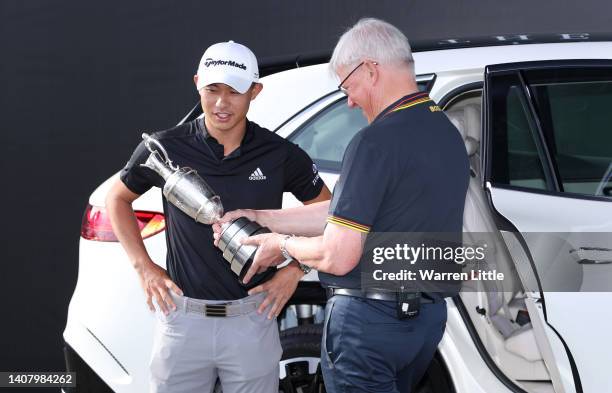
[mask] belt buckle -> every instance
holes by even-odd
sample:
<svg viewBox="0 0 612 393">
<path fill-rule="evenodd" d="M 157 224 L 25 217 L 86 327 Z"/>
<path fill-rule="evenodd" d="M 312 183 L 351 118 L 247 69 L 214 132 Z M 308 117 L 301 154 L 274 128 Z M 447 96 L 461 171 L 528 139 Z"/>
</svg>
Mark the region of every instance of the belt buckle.
<svg viewBox="0 0 612 393">
<path fill-rule="evenodd" d="M 206 317 L 226 317 L 227 315 L 227 303 L 223 303 L 225 304 L 206 304 L 204 309 Z"/>
</svg>

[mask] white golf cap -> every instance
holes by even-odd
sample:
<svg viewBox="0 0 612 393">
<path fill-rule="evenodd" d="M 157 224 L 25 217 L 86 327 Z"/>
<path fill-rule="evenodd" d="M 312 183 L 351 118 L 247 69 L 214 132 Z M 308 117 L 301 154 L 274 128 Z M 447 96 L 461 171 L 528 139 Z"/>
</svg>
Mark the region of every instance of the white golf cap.
<svg viewBox="0 0 612 393">
<path fill-rule="evenodd" d="M 231 87 L 243 95 L 249 88 L 253 82 L 257 82 L 259 77 L 257 59 L 251 50 L 245 46 L 231 41 L 213 44 L 205 52 L 200 61 L 197 73 L 198 77 L 197 90 L 214 83 L 222 83 Z"/>
</svg>

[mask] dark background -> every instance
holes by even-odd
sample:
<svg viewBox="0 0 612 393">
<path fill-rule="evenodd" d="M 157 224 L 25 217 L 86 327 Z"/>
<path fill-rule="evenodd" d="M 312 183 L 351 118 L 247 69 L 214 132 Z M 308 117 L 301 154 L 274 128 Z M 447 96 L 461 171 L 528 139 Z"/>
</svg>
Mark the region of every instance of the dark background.
<svg viewBox="0 0 612 393">
<path fill-rule="evenodd" d="M 332 49 L 340 33 L 363 16 L 377 16 L 397 25 L 412 39 L 453 38 L 490 34 L 576 32 L 604 32 L 612 30 L 612 3 L 604 1 L 496 1 L 474 0 L 424 1 L 368 1 L 364 0 L 256 1 L 102 1 L 0 0 L 0 171 L 2 175 L 0 236 L 2 248 L 0 271 L 0 371 L 28 371 L 63 370 L 62 335 L 68 305 L 77 277 L 80 220 L 90 192 L 126 162 L 142 131 L 166 128 L 176 124 L 198 100 L 191 80 L 202 52 L 212 43 L 232 39 L 250 47 L 260 59 L 264 57 Z"/>
</svg>

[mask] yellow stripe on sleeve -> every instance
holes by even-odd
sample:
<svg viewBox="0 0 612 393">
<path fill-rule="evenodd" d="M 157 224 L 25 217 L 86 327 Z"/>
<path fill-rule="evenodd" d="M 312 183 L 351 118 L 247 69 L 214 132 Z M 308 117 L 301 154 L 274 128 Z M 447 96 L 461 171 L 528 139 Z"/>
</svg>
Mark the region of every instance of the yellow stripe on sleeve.
<svg viewBox="0 0 612 393">
<path fill-rule="evenodd" d="M 330 216 L 327 218 L 327 222 L 332 223 L 339 225 L 364 233 L 369 233 L 370 229 L 370 227 L 342 218 L 335 216 Z"/>
</svg>

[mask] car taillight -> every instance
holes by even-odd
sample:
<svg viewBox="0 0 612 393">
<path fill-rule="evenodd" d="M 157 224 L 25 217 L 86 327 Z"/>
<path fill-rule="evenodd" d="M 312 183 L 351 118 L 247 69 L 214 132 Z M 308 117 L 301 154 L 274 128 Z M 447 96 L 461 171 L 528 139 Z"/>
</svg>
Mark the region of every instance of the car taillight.
<svg viewBox="0 0 612 393">
<path fill-rule="evenodd" d="M 107 211 L 102 207 L 92 206 L 88 204 L 83 217 L 81 229 L 81 235 L 84 239 L 107 242 L 117 242 L 118 240 L 113 231 Z M 165 219 L 163 214 L 144 211 L 135 211 L 135 213 L 142 238 L 145 239 L 165 230 Z"/>
</svg>

